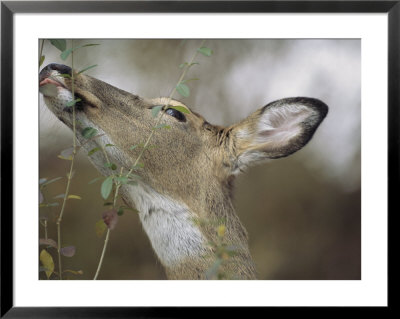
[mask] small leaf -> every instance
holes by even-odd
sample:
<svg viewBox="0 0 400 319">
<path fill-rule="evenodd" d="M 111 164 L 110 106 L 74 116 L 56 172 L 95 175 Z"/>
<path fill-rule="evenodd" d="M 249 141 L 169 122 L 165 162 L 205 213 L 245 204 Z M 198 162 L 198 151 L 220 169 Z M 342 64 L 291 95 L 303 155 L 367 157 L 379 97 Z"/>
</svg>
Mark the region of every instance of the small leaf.
<svg viewBox="0 0 400 319">
<path fill-rule="evenodd" d="M 88 182 L 88 184 L 92 184 L 95 183 L 95 182 L 100 180 L 104 178 L 102 177 L 99 177 L 95 178 Z"/>
<path fill-rule="evenodd" d="M 88 70 L 97 66 L 97 64 L 93 65 L 87 67 L 83 69 L 77 73 L 78 75 L 82 73 L 87 71 Z"/>
<path fill-rule="evenodd" d="M 206 56 L 211 56 L 213 52 L 212 50 L 206 47 L 202 47 L 197 50 L 197 51 Z"/>
<path fill-rule="evenodd" d="M 98 44 L 86 44 L 84 45 L 79 46 L 72 48 L 64 50 L 66 49 L 64 49 L 60 56 L 62 60 L 66 60 L 71 53 L 72 52 L 80 48 L 86 47 L 100 45 Z"/>
<path fill-rule="evenodd" d="M 155 106 L 151 109 L 152 117 L 155 118 L 156 118 L 159 113 L 162 110 L 163 106 L 161 105 L 157 105 L 159 106 Z"/>
<path fill-rule="evenodd" d="M 130 147 L 129 150 L 133 150 L 139 146 L 140 145 L 134 145 Z"/>
<path fill-rule="evenodd" d="M 199 80 L 199 78 L 192 78 L 190 79 L 184 80 L 180 83 L 187 83 L 187 82 Z"/>
<path fill-rule="evenodd" d="M 104 223 L 105 223 L 110 230 L 113 230 L 115 227 L 118 221 L 118 215 L 116 210 L 114 209 L 110 209 L 112 210 L 104 211 L 102 215 Z"/>
<path fill-rule="evenodd" d="M 39 67 L 42 65 L 45 59 L 45 57 L 43 54 L 40 58 L 39 65 Z"/>
<path fill-rule="evenodd" d="M 179 111 L 183 113 L 190 114 L 190 112 L 186 107 L 182 106 L 170 106 L 167 108 L 171 108 Z"/>
<path fill-rule="evenodd" d="M 62 158 L 66 158 L 67 159 L 72 160 L 73 150 L 74 152 L 74 147 L 69 147 L 71 148 L 66 149 L 62 151 L 61 151 L 60 155 Z"/>
<path fill-rule="evenodd" d="M 120 183 L 123 184 L 127 184 L 128 180 L 129 179 L 125 176 L 118 176 L 117 178 L 116 176 L 116 180 Z"/>
<path fill-rule="evenodd" d="M 58 195 L 52 198 L 56 199 L 63 198 L 65 197 L 65 194 L 60 194 Z"/>
<path fill-rule="evenodd" d="M 62 60 L 66 60 L 73 50 L 72 48 L 68 49 L 67 49 L 62 52 L 60 56 Z"/>
<path fill-rule="evenodd" d="M 72 78 L 70 74 L 62 73 L 64 74 L 60 74 L 58 75 L 64 78 Z"/>
<path fill-rule="evenodd" d="M 60 253 L 64 256 L 66 257 L 70 257 L 74 256 L 76 250 L 74 246 L 66 246 L 68 247 L 64 247 L 60 249 Z"/>
<path fill-rule="evenodd" d="M 61 51 L 65 51 L 66 49 L 66 40 L 64 39 L 50 39 L 50 43 L 54 46 Z"/>
<path fill-rule="evenodd" d="M 139 212 L 135 209 L 127 206 L 120 206 L 120 209 L 126 210 L 130 210 L 130 211 L 138 213 Z"/>
<path fill-rule="evenodd" d="M 101 219 L 97 222 L 96 222 L 95 226 L 96 234 L 98 237 L 102 237 L 104 233 L 107 228 L 107 226 L 104 222 L 103 219 Z"/>
<path fill-rule="evenodd" d="M 67 157 L 69 158 L 65 157 L 64 157 L 60 155 L 57 156 L 57 157 L 64 160 L 72 160 L 72 157 Z"/>
<path fill-rule="evenodd" d="M 59 206 L 59 203 L 55 202 L 53 203 L 43 203 L 38 206 L 40 207 L 52 207 Z"/>
<path fill-rule="evenodd" d="M 179 83 L 176 87 L 177 92 L 184 97 L 189 97 L 190 93 L 190 89 L 189 88 L 186 84 L 182 83 Z"/>
<path fill-rule="evenodd" d="M 45 84 L 39 87 L 39 92 L 43 94 L 45 96 L 50 97 L 54 97 L 58 95 L 58 90 L 56 85 L 49 83 L 47 84 Z"/>
<path fill-rule="evenodd" d="M 118 213 L 117 211 L 118 216 L 122 216 L 124 212 L 122 207 L 121 206 L 118 210 Z"/>
<path fill-rule="evenodd" d="M 165 128 L 166 129 L 170 129 L 171 127 L 170 125 L 164 124 L 160 124 L 158 125 L 154 127 L 153 126 L 153 130 L 161 129 Z"/>
<path fill-rule="evenodd" d="M 112 147 L 116 145 L 110 144 L 106 144 L 105 147 Z"/>
<path fill-rule="evenodd" d="M 87 139 L 91 138 L 97 134 L 97 129 L 90 127 L 85 127 L 87 128 L 83 129 L 81 133 L 83 137 Z"/>
<path fill-rule="evenodd" d="M 133 170 L 141 169 L 145 166 L 144 165 L 143 163 L 139 163 L 131 167 Z"/>
<path fill-rule="evenodd" d="M 89 151 L 87 155 L 90 156 L 97 152 L 98 151 L 102 149 L 99 147 L 95 147 L 97 148 L 93 148 L 93 149 Z"/>
<path fill-rule="evenodd" d="M 116 170 L 117 168 L 116 164 L 109 162 L 107 163 L 106 164 L 105 162 L 104 167 L 109 168 L 113 169 L 111 170 Z"/>
<path fill-rule="evenodd" d="M 102 205 L 105 206 L 113 206 L 113 202 L 106 202 Z"/>
<path fill-rule="evenodd" d="M 108 176 L 103 182 L 101 186 L 101 196 L 105 199 L 107 199 L 109 196 L 112 190 L 113 184 L 113 176 Z"/>
<path fill-rule="evenodd" d="M 224 237 L 226 230 L 226 229 L 225 225 L 221 225 L 217 228 L 217 232 L 218 236 L 222 238 L 223 237 Z"/>
<path fill-rule="evenodd" d="M 72 100 L 66 103 L 66 107 L 70 107 L 75 105 L 77 103 L 83 100 L 79 99 L 81 98 L 76 98 L 78 99 Z"/>
<path fill-rule="evenodd" d="M 186 66 L 187 65 L 189 64 L 186 62 L 185 62 L 181 64 L 180 63 L 179 68 L 182 68 Z"/>
<path fill-rule="evenodd" d="M 81 200 L 82 198 L 80 196 L 76 195 L 70 195 L 66 198 L 71 199 L 77 199 Z"/>
<path fill-rule="evenodd" d="M 39 238 L 39 245 L 44 245 L 52 247 L 57 249 L 57 243 L 52 239 L 45 239 L 41 238 L 40 240 Z"/>
<path fill-rule="evenodd" d="M 40 254 L 40 260 L 42 264 L 46 269 L 45 273 L 46 273 L 47 278 L 49 278 L 53 272 L 54 270 L 54 262 L 52 256 L 44 249 L 43 249 Z"/>
<path fill-rule="evenodd" d="M 75 275 L 83 275 L 83 271 L 81 270 L 76 271 L 68 269 L 67 269 L 63 271 L 63 273 L 67 272 L 71 273 Z"/>
</svg>

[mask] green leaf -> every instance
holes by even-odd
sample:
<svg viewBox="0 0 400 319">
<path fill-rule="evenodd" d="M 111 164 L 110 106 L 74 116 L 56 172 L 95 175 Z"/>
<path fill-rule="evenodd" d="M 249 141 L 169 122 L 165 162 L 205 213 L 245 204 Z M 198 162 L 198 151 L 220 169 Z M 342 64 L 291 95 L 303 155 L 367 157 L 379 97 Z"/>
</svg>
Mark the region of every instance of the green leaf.
<svg viewBox="0 0 400 319">
<path fill-rule="evenodd" d="M 115 178 L 119 183 L 123 184 L 127 184 L 128 180 L 129 179 L 125 176 L 119 176 Z"/>
<path fill-rule="evenodd" d="M 87 71 L 88 70 L 97 66 L 97 64 L 93 65 L 87 67 L 83 69 L 77 73 L 78 75 L 82 73 Z"/>
<path fill-rule="evenodd" d="M 181 82 L 182 83 L 179 83 L 176 87 L 177 92 L 184 97 L 189 97 L 190 93 L 190 90 L 188 86 Z"/>
<path fill-rule="evenodd" d="M 122 216 L 124 212 L 122 207 L 120 207 L 117 212 L 118 216 Z"/>
<path fill-rule="evenodd" d="M 81 200 L 82 198 L 80 196 L 76 195 L 70 195 L 66 198 L 71 199 L 77 199 Z"/>
<path fill-rule="evenodd" d="M 66 60 L 73 50 L 72 48 L 68 49 L 67 49 L 63 51 L 62 52 L 60 56 L 62 60 Z"/>
<path fill-rule="evenodd" d="M 143 163 L 139 163 L 131 167 L 132 170 L 139 170 L 143 168 L 144 166 L 144 164 Z"/>
<path fill-rule="evenodd" d="M 66 60 L 71 53 L 72 52 L 80 48 L 86 47 L 100 45 L 98 44 L 86 44 L 84 45 L 79 46 L 72 48 L 64 50 L 66 49 L 64 49 L 60 56 L 62 60 Z"/>
<path fill-rule="evenodd" d="M 108 176 L 103 182 L 101 186 L 101 196 L 105 199 L 107 199 L 109 196 L 112 190 L 113 184 L 113 176 Z"/>
<path fill-rule="evenodd" d="M 106 202 L 102 205 L 105 206 L 113 206 L 113 202 Z"/>
<path fill-rule="evenodd" d="M 78 99 L 72 100 L 66 103 L 66 107 L 70 107 L 75 105 L 77 103 L 83 100 L 79 99 L 81 98 L 76 98 Z"/>
<path fill-rule="evenodd" d="M 106 144 L 105 147 L 111 147 L 116 145 L 110 144 Z"/>
<path fill-rule="evenodd" d="M 190 112 L 186 107 L 182 106 L 170 106 L 167 108 L 171 108 L 179 111 L 183 113 L 190 114 Z"/>
<path fill-rule="evenodd" d="M 135 209 L 127 206 L 122 205 L 121 207 L 120 205 L 120 209 L 126 210 L 130 210 L 130 211 L 138 213 L 139 212 Z"/>
<path fill-rule="evenodd" d="M 181 64 L 180 63 L 179 68 L 182 68 L 186 66 L 187 65 L 189 64 L 186 62 L 185 62 Z"/>
<path fill-rule="evenodd" d="M 49 278 L 53 272 L 54 270 L 54 262 L 52 256 L 44 249 L 43 249 L 40 254 L 40 260 L 42 264 L 46 269 L 45 273 L 46 273 L 47 278 Z"/>
<path fill-rule="evenodd" d="M 97 133 L 97 129 L 90 127 L 85 127 L 87 128 L 83 129 L 81 133 L 84 138 L 88 139 L 96 135 Z"/>
<path fill-rule="evenodd" d="M 59 76 L 66 78 L 72 78 L 70 74 L 66 74 L 62 73 L 64 74 L 59 74 Z"/>
<path fill-rule="evenodd" d="M 53 197 L 54 199 L 58 199 L 66 197 L 65 196 L 65 194 L 60 194 L 58 195 Z"/>
<path fill-rule="evenodd" d="M 66 40 L 64 39 L 50 39 L 50 43 L 59 50 L 61 51 L 65 51 L 66 49 Z"/>
<path fill-rule="evenodd" d="M 45 57 L 43 54 L 40 58 L 39 65 L 39 67 L 42 65 L 45 59 Z"/>
<path fill-rule="evenodd" d="M 58 155 L 57 157 L 64 160 L 68 160 L 71 161 L 72 160 L 72 156 L 68 157 L 63 157 L 62 155 Z"/>
<path fill-rule="evenodd" d="M 165 128 L 166 129 L 170 129 L 171 127 L 170 125 L 164 124 L 160 124 L 158 125 L 154 127 L 153 126 L 153 130 L 161 129 Z"/>
<path fill-rule="evenodd" d="M 197 50 L 197 51 L 202 54 L 206 56 L 211 56 L 213 52 L 212 50 L 206 47 L 202 47 Z"/>
<path fill-rule="evenodd" d="M 184 80 L 180 83 L 186 83 L 192 81 L 196 81 L 200 79 L 198 78 L 193 78 L 185 80 Z"/>
<path fill-rule="evenodd" d="M 88 182 L 88 184 L 92 184 L 99 180 L 100 180 L 104 177 L 99 177 L 95 178 Z"/>
<path fill-rule="evenodd" d="M 53 203 L 43 203 L 38 206 L 40 207 L 52 207 L 59 206 L 59 203 L 55 202 Z"/>
<path fill-rule="evenodd" d="M 63 269 L 63 273 L 67 273 L 65 272 L 71 273 L 75 275 L 83 275 L 83 271 L 81 270 L 76 271 L 68 269 L 64 270 Z"/>
<path fill-rule="evenodd" d="M 59 177 L 52 179 L 48 181 L 46 181 L 41 184 L 41 188 L 45 186 L 55 182 L 63 178 L 64 177 Z"/>
<path fill-rule="evenodd" d="M 96 222 L 95 226 L 96 234 L 98 237 L 102 237 L 102 236 L 107 228 L 107 226 L 104 222 L 103 219 L 101 219 L 97 222 Z"/>
<path fill-rule="evenodd" d="M 88 152 L 88 156 L 90 156 L 97 152 L 98 151 L 102 149 L 99 147 L 95 147 L 97 148 L 94 148 Z"/>
<path fill-rule="evenodd" d="M 106 164 L 105 162 L 104 167 L 109 168 L 113 169 L 111 170 L 116 170 L 117 168 L 116 164 L 109 162 L 107 163 Z"/>
<path fill-rule="evenodd" d="M 155 106 L 151 109 L 152 117 L 155 118 L 156 118 L 160 111 L 161 111 L 163 107 L 162 105 L 159 105 Z"/>
</svg>

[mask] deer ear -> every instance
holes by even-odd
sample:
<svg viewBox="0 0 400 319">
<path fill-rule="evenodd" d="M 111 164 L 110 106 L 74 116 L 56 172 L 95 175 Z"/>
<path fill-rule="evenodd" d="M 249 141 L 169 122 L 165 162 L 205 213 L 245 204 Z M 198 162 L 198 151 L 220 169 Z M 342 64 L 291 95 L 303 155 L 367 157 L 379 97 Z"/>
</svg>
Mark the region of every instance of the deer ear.
<svg viewBox="0 0 400 319">
<path fill-rule="evenodd" d="M 234 170 L 239 171 L 252 164 L 259 161 L 287 156 L 297 151 L 307 144 L 313 135 L 315 131 L 328 112 L 328 107 L 322 102 L 316 99 L 299 97 L 300 98 L 289 98 L 276 101 L 271 103 L 260 109 L 241 122 L 232 127 L 232 137 L 234 140 Z"/>
</svg>

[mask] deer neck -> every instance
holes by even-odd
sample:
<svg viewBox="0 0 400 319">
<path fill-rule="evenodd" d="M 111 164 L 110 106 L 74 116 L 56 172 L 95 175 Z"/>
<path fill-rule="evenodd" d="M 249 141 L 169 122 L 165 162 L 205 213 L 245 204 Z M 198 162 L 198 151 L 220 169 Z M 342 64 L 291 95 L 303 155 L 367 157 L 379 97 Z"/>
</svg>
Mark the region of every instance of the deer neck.
<svg viewBox="0 0 400 319">
<path fill-rule="evenodd" d="M 124 185 L 121 191 L 122 196 L 129 206 L 136 207 L 139 212 L 139 218 L 155 252 L 165 268 L 169 279 L 203 279 L 207 277 L 207 272 L 217 260 L 215 249 L 209 244 L 218 241 L 215 221 L 224 220 L 226 227 L 225 243 L 235 248 L 235 255 L 222 263 L 221 267 L 226 274 L 232 274 L 231 278 L 238 279 L 255 279 L 255 269 L 248 249 L 246 232 L 234 211 L 230 198 L 220 194 L 210 198 L 210 193 L 190 201 L 196 209 L 190 207 L 185 203 L 159 193 L 151 187 L 143 183 L 137 185 Z M 206 218 L 213 213 L 214 218 Z"/>
</svg>

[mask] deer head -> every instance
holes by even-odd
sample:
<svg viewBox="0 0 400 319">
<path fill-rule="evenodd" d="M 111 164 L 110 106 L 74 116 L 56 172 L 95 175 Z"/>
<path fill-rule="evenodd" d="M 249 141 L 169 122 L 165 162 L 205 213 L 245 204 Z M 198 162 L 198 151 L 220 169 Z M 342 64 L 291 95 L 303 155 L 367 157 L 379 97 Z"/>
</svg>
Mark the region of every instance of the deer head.
<svg viewBox="0 0 400 319">
<path fill-rule="evenodd" d="M 254 279 L 256 274 L 247 243 L 247 234 L 235 212 L 232 203 L 232 187 L 235 176 L 253 164 L 290 155 L 306 145 L 329 110 L 324 103 L 316 99 L 301 97 L 280 99 L 259 109 L 237 124 L 226 127 L 211 124 L 196 112 L 183 113 L 170 106 L 182 106 L 189 110 L 182 102 L 171 100 L 167 106 L 168 98 L 147 99 L 126 92 L 87 75 L 78 74 L 74 83 L 75 95 L 82 100 L 76 106 L 76 136 L 86 150 L 109 144 L 116 145 L 105 149 L 109 160 L 126 170 L 130 168 L 140 152 L 139 148 L 132 149 L 133 145 L 143 143 L 152 131 L 156 121 L 152 114 L 152 108 L 164 104 L 163 122 L 171 129 L 155 131 L 151 141 L 153 146 L 144 151 L 141 161 L 145 167 L 137 173 L 141 178 L 137 185 L 123 185 L 120 190 L 126 204 L 137 208 L 142 224 L 161 263 L 165 266 L 168 277 L 172 279 L 202 279 L 212 264 L 215 249 L 208 244 L 219 239 L 215 227 L 215 221 L 223 220 L 225 225 L 224 241 L 236 252 L 222 266 L 228 277 L 239 279 Z M 59 74 L 71 74 L 71 69 L 65 65 L 50 64 L 40 72 L 40 86 L 51 83 L 56 86 L 56 93 L 44 97 L 47 107 L 68 127 L 72 128 L 72 111 L 65 104 L 72 100 L 71 80 Z M 104 166 L 107 161 L 103 153 L 97 152 L 89 158 L 102 175 L 110 175 L 110 169 Z M 88 141 L 80 133 L 86 126 L 98 129 L 99 137 Z"/>
</svg>

